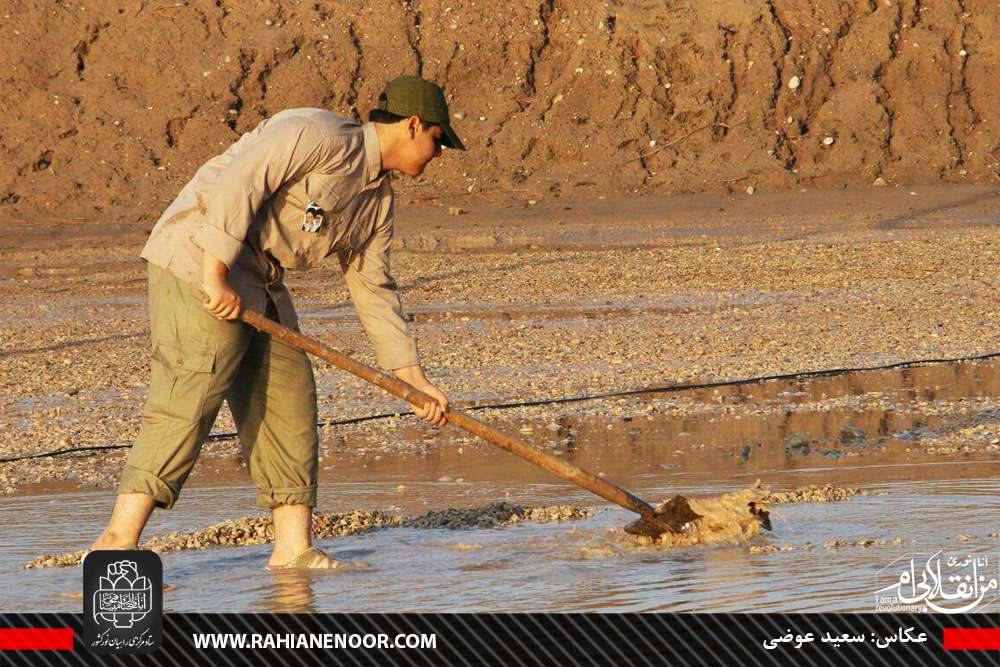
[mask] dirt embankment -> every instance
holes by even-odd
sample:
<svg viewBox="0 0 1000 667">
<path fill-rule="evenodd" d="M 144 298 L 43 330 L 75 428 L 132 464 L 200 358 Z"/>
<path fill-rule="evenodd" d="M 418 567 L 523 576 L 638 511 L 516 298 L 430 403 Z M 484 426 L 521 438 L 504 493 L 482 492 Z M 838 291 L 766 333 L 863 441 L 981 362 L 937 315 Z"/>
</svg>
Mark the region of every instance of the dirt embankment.
<svg viewBox="0 0 1000 667">
<path fill-rule="evenodd" d="M 1000 68 L 1000 7 L 992 0 L 855 0 L 678 1 L 669 3 L 581 1 L 503 3 L 450 0 L 237 3 L 230 0 L 92 0 L 85 3 L 15 0 L 0 11 L 4 39 L 0 54 L 0 217 L 11 219 L 153 220 L 200 164 L 280 108 L 311 105 L 365 115 L 386 80 L 401 73 L 418 73 L 445 84 L 459 132 L 471 150 L 435 163 L 422 182 L 403 184 L 404 198 L 506 196 L 533 198 L 603 193 L 716 191 L 889 182 L 991 182 L 998 177 L 1000 108 L 989 99 Z"/>
</svg>

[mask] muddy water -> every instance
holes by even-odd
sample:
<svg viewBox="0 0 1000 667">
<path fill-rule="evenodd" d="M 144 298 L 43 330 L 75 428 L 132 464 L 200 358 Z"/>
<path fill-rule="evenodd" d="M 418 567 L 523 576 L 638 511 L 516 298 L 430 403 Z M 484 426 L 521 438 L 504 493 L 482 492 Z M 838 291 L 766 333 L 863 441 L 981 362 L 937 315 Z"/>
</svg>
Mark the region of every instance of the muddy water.
<svg viewBox="0 0 1000 667">
<path fill-rule="evenodd" d="M 621 527 L 631 518 L 625 511 L 610 507 L 581 522 L 456 531 L 393 529 L 319 543 L 337 557 L 371 562 L 369 570 L 311 575 L 272 575 L 263 570 L 269 548 L 252 546 L 164 554 L 165 580 L 177 588 L 165 595 L 165 608 L 177 611 L 477 611 L 701 611 L 873 611 L 876 573 L 903 555 L 941 550 L 946 554 L 1000 553 L 1000 506 L 1000 461 L 983 447 L 945 455 L 924 453 L 922 438 L 997 419 L 990 410 L 942 417 L 839 399 L 878 396 L 883 404 L 1000 396 L 1000 364 L 994 361 L 863 373 L 685 392 L 701 410 L 610 420 L 594 417 L 560 418 L 551 450 L 655 502 L 673 493 L 712 494 L 745 487 L 759 479 L 777 489 L 830 482 L 884 492 L 835 503 L 774 506 L 775 531 L 760 544 L 815 545 L 809 550 L 750 555 L 746 546 L 716 546 L 667 551 L 616 548 Z M 500 498 L 531 506 L 569 502 L 605 508 L 587 493 L 564 484 L 506 454 L 485 447 L 442 445 L 425 454 L 325 461 L 320 510 L 389 509 L 414 515 L 432 508 L 484 505 Z M 22 570 L 19 566 L 37 555 L 84 548 L 102 525 L 113 502 L 112 494 L 69 490 L 0 499 L 0 519 L 8 544 L 0 553 L 0 588 L 4 610 L 78 610 L 79 569 Z M 247 483 L 218 485 L 230 478 L 224 466 L 219 477 L 192 481 L 174 511 L 155 513 L 148 534 L 197 529 L 215 521 L 252 514 L 253 490 Z M 887 540 L 883 546 L 828 548 L 823 545 L 833 539 L 851 542 L 862 539 Z"/>
</svg>

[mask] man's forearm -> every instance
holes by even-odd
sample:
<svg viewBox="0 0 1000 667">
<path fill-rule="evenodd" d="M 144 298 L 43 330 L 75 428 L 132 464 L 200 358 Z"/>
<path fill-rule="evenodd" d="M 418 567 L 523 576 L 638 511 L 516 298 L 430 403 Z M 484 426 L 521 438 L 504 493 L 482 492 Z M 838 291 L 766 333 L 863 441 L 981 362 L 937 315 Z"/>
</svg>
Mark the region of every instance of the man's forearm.
<svg viewBox="0 0 1000 667">
<path fill-rule="evenodd" d="M 425 375 L 421 365 L 414 365 L 396 369 L 391 371 L 400 379 L 415 387 L 426 386 L 424 385 L 431 384 Z"/>
<path fill-rule="evenodd" d="M 226 281 L 228 276 L 228 268 L 226 264 L 206 251 L 203 252 L 202 271 L 202 275 L 203 283 L 215 282 L 221 280 Z"/>
</svg>

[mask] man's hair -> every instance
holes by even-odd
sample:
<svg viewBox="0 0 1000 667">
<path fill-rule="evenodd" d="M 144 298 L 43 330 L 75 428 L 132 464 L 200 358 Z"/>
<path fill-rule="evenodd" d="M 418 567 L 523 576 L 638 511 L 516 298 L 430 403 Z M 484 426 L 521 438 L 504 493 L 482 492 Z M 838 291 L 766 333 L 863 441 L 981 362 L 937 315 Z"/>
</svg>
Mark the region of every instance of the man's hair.
<svg viewBox="0 0 1000 667">
<path fill-rule="evenodd" d="M 369 111 L 368 118 L 369 122 L 390 124 L 404 120 L 410 116 L 402 116 L 395 114 L 383 109 L 374 108 Z M 438 123 L 429 122 L 421 119 L 422 127 L 426 130 L 439 125 Z"/>
</svg>

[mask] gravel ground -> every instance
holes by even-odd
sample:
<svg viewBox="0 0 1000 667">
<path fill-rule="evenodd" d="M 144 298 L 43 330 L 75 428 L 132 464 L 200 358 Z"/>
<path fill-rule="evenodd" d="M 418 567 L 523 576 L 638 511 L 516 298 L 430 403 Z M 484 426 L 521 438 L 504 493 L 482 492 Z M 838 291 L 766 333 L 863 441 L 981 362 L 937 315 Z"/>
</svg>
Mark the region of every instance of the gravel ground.
<svg viewBox="0 0 1000 667">
<path fill-rule="evenodd" d="M 522 212 L 514 223 L 485 210 L 449 220 L 436 211 L 400 224 L 394 267 L 429 376 L 459 405 L 552 398 L 653 386 L 986 353 L 1000 350 L 997 260 L 1000 250 L 994 194 L 922 189 L 915 198 L 898 188 L 862 192 L 848 207 L 840 191 L 814 196 L 800 211 L 783 199 L 755 201 L 753 212 L 741 213 L 739 200 L 706 200 L 677 209 L 657 201 L 633 223 L 607 212 L 608 203 L 578 204 L 572 213 L 544 209 Z M 144 264 L 137 257 L 146 234 L 129 226 L 40 226 L 2 231 L 0 285 L 0 458 L 64 448 L 131 444 L 137 433 L 149 370 Z M 477 413 L 484 419 L 517 430 L 537 444 L 553 446 L 566 437 L 554 422 L 565 416 L 636 417 L 712 412 L 726 416 L 787 409 L 779 404 L 728 405 L 666 395 L 656 400 L 593 401 Z M 289 282 L 306 332 L 371 364 L 373 356 L 336 271 L 294 273 Z M 441 443 L 472 447 L 472 437 L 442 435 L 408 415 L 392 419 L 321 428 L 323 456 L 383 456 L 402 451 L 424 451 Z M 115 485 L 126 449 L 0 464 L 0 494 L 55 480 L 105 488 Z M 406 410 L 402 403 L 322 362 L 315 362 L 322 418 L 339 419 Z M 954 414 L 971 407 L 964 399 L 914 400 L 876 393 L 790 404 L 796 410 L 826 410 L 856 404 L 893 404 L 896 410 Z M 995 417 L 961 431 L 925 433 L 936 449 L 998 446 L 997 399 L 978 398 L 971 408 Z M 239 451 L 231 440 L 208 443 L 195 477 L 212 461 Z M 224 407 L 215 431 L 234 430 Z"/>
</svg>

